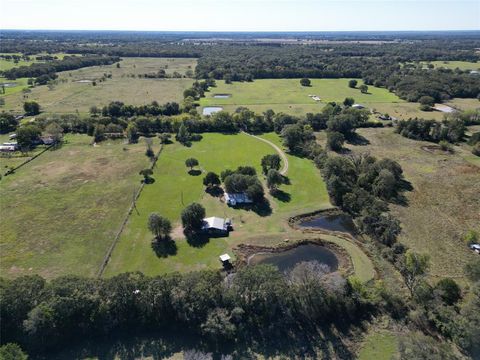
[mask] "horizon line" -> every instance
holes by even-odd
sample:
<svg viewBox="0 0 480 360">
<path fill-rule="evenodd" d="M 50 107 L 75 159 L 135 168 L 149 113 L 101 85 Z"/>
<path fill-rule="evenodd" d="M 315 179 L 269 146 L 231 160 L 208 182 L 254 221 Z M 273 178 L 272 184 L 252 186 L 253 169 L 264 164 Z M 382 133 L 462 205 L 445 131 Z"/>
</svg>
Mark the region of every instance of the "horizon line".
<svg viewBox="0 0 480 360">
<path fill-rule="evenodd" d="M 71 32 L 75 31 L 80 32 L 96 31 L 97 32 L 147 32 L 170 33 L 280 33 L 278 34 L 285 33 L 404 33 L 421 32 L 425 33 L 432 32 L 480 32 L 480 29 L 432 29 L 424 30 L 426 29 L 396 30 L 143 30 L 121 29 L 38 29 L 9 28 L 7 29 L 0 29 L 0 32 L 5 31 L 47 31 L 58 32 L 62 31 Z"/>
</svg>

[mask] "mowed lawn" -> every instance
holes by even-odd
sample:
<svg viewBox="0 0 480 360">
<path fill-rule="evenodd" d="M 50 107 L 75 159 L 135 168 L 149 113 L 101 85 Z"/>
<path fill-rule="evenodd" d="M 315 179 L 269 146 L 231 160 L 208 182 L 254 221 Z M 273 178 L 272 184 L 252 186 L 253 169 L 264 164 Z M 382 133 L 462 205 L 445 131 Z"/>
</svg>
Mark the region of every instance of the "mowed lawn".
<svg viewBox="0 0 480 360">
<path fill-rule="evenodd" d="M 401 103 L 405 102 L 384 88 L 377 88 L 369 85 L 369 94 L 362 94 L 358 88 L 362 81 L 358 80 L 357 88 L 353 89 L 347 86 L 349 79 L 311 79 L 311 87 L 300 86 L 299 79 L 260 79 L 252 82 L 234 82 L 228 85 L 223 81 L 217 81 L 217 86 L 212 88 L 200 102 L 200 106 L 223 106 L 225 110 L 231 111 L 240 106 L 245 106 L 259 112 L 269 109 L 279 112 L 297 113 L 318 112 L 327 103 L 332 101 L 341 102 L 347 97 L 353 97 L 355 102 L 374 108 L 375 104 L 392 103 Z M 224 99 L 214 98 L 214 94 L 231 94 L 230 98 Z M 307 95 L 315 95 L 320 97 L 322 101 L 316 102 Z"/>
<path fill-rule="evenodd" d="M 255 167 L 260 175 L 260 160 L 264 155 L 276 153 L 274 149 L 269 145 L 245 134 L 232 135 L 212 134 L 204 134 L 204 138 L 189 148 L 176 143 L 167 145 L 161 154 L 154 173 L 155 182 L 145 187 L 137 204 L 139 213 L 133 213 L 106 269 L 106 275 L 109 276 L 126 271 L 140 271 L 150 275 L 175 271 L 189 271 L 207 268 L 220 268 L 219 255 L 228 251 L 232 256 L 231 248 L 240 243 L 272 244 L 290 237 L 292 231 L 287 224 L 288 217 L 295 214 L 331 206 L 325 186 L 319 172 L 309 160 L 289 156 L 289 176 L 291 185 L 282 186 L 282 190 L 290 196 L 290 200 L 278 200 L 267 194 L 271 209 L 271 214 L 258 214 L 252 211 L 230 208 L 218 199 L 206 194 L 202 182 L 205 172 L 212 171 L 218 173 L 227 168 L 234 169 L 241 165 L 250 165 Z M 181 210 L 191 202 L 201 202 L 207 210 L 207 216 L 230 217 L 233 221 L 235 230 L 227 238 L 212 238 L 202 246 L 191 245 L 184 238 L 181 230 L 180 217 Z M 157 212 L 169 218 L 175 226 L 172 236 L 176 239 L 176 253 L 167 257 L 157 256 L 151 247 L 152 235 L 147 228 L 147 219 L 151 212 Z M 189 175 L 184 163 L 190 156 L 199 160 L 203 174 L 199 176 Z M 266 133 L 265 137 L 279 143 L 278 135 Z"/>
<path fill-rule="evenodd" d="M 59 77 L 52 89 L 47 86 L 32 87 L 27 95 L 20 92 L 23 87 L 19 86 L 9 89 L 4 97 L 5 103 L 4 110 L 22 111 L 23 104 L 26 100 L 38 102 L 45 113 L 88 113 L 91 106 L 102 107 L 112 101 L 121 101 L 127 104 L 137 105 L 150 104 L 153 100 L 162 103 L 175 101 L 180 103 L 183 99 L 183 91 L 192 85 L 193 79 L 186 78 L 150 79 L 137 76 L 152 73 L 156 73 L 160 70 L 165 70 L 168 75 L 178 71 L 183 77 L 188 70 L 193 71 L 196 65 L 196 59 L 172 58 L 125 58 L 120 63 L 120 69 L 115 64 L 106 66 L 96 66 L 58 73 Z M 99 81 L 105 74 L 112 76 L 104 81 Z M 93 86 L 92 81 L 96 81 L 96 86 Z"/>
<path fill-rule="evenodd" d="M 46 152 L 13 174 L 3 178 L 0 182 L 0 210 L 1 216 L 0 229 L 1 237 L 0 242 L 1 276 L 12 277 L 37 273 L 48 278 L 69 274 L 94 276 L 125 215 L 132 199 L 133 191 L 140 186 L 139 170 L 148 166 L 149 161 L 145 155 L 145 144 L 124 145 L 122 141 L 106 141 L 95 147 L 91 146 L 91 137 L 84 135 L 66 135 L 67 143 L 60 149 Z"/>
</svg>

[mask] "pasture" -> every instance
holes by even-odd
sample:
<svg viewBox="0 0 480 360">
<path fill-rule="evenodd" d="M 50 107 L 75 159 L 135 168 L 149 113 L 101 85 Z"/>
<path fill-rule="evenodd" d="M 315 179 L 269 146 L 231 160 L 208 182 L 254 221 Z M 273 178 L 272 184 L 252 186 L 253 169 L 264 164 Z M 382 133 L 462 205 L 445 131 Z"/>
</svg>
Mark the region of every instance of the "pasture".
<svg viewBox="0 0 480 360">
<path fill-rule="evenodd" d="M 146 186 L 137 204 L 139 213 L 133 213 L 107 268 L 107 276 L 126 271 L 138 270 L 150 275 L 174 271 L 188 271 L 204 268 L 220 268 L 218 256 L 240 243 L 277 243 L 288 237 L 290 230 L 286 221 L 291 214 L 330 206 L 328 196 L 321 176 L 310 161 L 289 156 L 289 177 L 292 184 L 281 186 L 289 200 L 278 200 L 268 195 L 271 212 L 258 213 L 241 209 L 234 209 L 227 206 L 217 198 L 205 193 L 202 181 L 204 174 L 197 176 L 189 175 L 184 163 L 189 156 L 199 159 L 201 172 L 213 171 L 218 173 L 227 168 L 234 169 L 241 165 L 253 165 L 261 174 L 260 161 L 264 155 L 276 152 L 270 145 L 244 134 L 233 135 L 205 134 L 203 140 L 195 143 L 189 148 L 176 143 L 166 146 L 161 154 L 153 175 L 155 182 Z M 206 207 L 207 216 L 229 217 L 233 220 L 235 230 L 226 238 L 212 238 L 205 244 L 190 244 L 185 240 L 181 230 L 180 217 L 181 210 L 191 202 L 199 202 Z M 173 256 L 158 257 L 152 249 L 151 244 L 152 236 L 146 227 L 148 215 L 152 212 L 157 212 L 169 218 L 174 225 L 173 236 L 176 240 L 177 249 Z M 278 138 L 277 134 L 267 134 L 268 138 Z"/>
<path fill-rule="evenodd" d="M 200 102 L 201 107 L 217 105 L 222 106 L 228 111 L 232 111 L 241 106 L 245 106 L 255 111 L 260 112 L 271 109 L 277 112 L 285 112 L 295 114 L 300 114 L 308 112 L 319 112 L 325 104 L 332 101 L 341 102 L 347 97 L 353 97 L 356 103 L 363 104 L 371 108 L 383 103 L 403 103 L 404 101 L 400 99 L 394 94 L 385 89 L 369 86 L 369 94 L 362 94 L 357 87 L 362 83 L 360 79 L 356 89 L 348 88 L 348 79 L 311 79 L 311 87 L 300 86 L 299 79 L 260 79 L 253 82 L 235 82 L 228 84 L 223 81 L 217 81 L 217 86 L 212 88 Z M 223 99 L 214 98 L 214 94 L 231 94 L 231 97 Z M 318 95 L 322 101 L 315 101 L 308 95 Z"/>
<path fill-rule="evenodd" d="M 127 271 L 140 271 L 149 275 L 178 271 L 183 272 L 208 268 L 217 269 L 221 267 L 218 256 L 226 252 L 233 255 L 232 248 L 240 244 L 250 244 L 270 246 L 286 241 L 295 241 L 319 235 L 305 234 L 291 229 L 287 223 L 288 217 L 315 210 L 331 207 L 325 185 L 318 171 L 309 160 L 287 155 L 289 166 L 288 176 L 290 181 L 290 185 L 281 185 L 282 196 L 276 198 L 267 193 L 266 197 L 272 210 L 256 211 L 230 208 L 218 198 L 205 193 L 202 181 L 205 172 L 212 171 L 219 173 L 226 168 L 234 169 L 241 165 L 253 165 L 261 173 L 260 164 L 261 156 L 276 152 L 270 145 L 245 134 L 232 135 L 212 134 L 204 134 L 204 138 L 189 148 L 176 143 L 168 145 L 163 149 L 153 175 L 155 182 L 145 187 L 137 204 L 138 212 L 133 212 L 107 267 L 105 275 L 110 276 Z M 182 232 L 180 218 L 181 210 L 190 202 L 199 202 L 206 208 L 207 216 L 227 217 L 233 219 L 234 229 L 228 238 L 211 238 L 207 243 L 197 243 L 186 241 Z M 175 227 L 172 236 L 175 240 L 175 245 L 155 252 L 152 246 L 153 235 L 147 230 L 147 220 L 150 212 L 157 212 L 169 218 Z M 322 235 L 322 239 L 335 243 L 345 249 L 352 259 L 356 274 L 362 281 L 368 281 L 373 277 L 374 271 L 372 263 L 359 247 L 353 243 L 337 237 Z M 199 160 L 202 175 L 198 176 L 189 175 L 184 163 L 187 157 L 193 157 Z M 280 138 L 275 133 L 261 135 L 276 144 L 281 146 Z"/>
<path fill-rule="evenodd" d="M 131 201 L 134 190 L 140 186 L 139 170 L 148 166 L 149 161 L 145 155 L 145 145 L 141 143 L 133 145 L 124 145 L 122 141 L 106 141 L 95 147 L 91 146 L 91 138 L 84 135 L 66 135 L 66 143 L 58 150 L 46 152 L 20 169 L 15 174 L 3 177 L 0 183 L 0 210 L 2 217 L 0 224 L 1 239 L 0 244 L 1 261 L 0 268 L 3 276 L 12 277 L 37 273 L 47 278 L 68 274 L 91 276 L 95 275 L 106 252 L 125 215 Z"/>
<path fill-rule="evenodd" d="M 2 96 L 5 100 L 4 110 L 22 111 L 24 101 L 37 101 L 41 106 L 43 111 L 47 113 L 87 113 L 92 106 L 102 107 L 112 101 L 122 101 L 129 104 L 136 105 L 148 104 L 154 101 L 161 103 L 175 101 L 180 103 L 183 99 L 183 91 L 192 85 L 193 80 L 188 78 L 174 78 L 160 79 L 139 77 L 139 75 L 149 74 L 164 70 L 168 74 L 179 73 L 184 77 L 188 70 L 193 70 L 196 64 L 196 59 L 170 58 L 125 58 L 117 69 L 116 64 L 105 66 L 96 66 L 58 73 L 59 77 L 54 82 L 53 86 L 39 86 L 31 88 L 29 93 L 18 93 L 22 88 L 18 86 L 8 90 L 6 95 Z"/>
<path fill-rule="evenodd" d="M 43 55 L 47 55 L 51 56 L 56 57 L 60 60 L 67 56 L 72 56 L 72 54 L 58 53 L 49 54 L 45 53 L 38 53 L 40 54 L 30 55 L 30 59 L 28 60 L 21 59 L 16 62 L 13 60 L 8 60 L 0 57 L 0 71 L 4 71 L 16 67 L 24 66 L 28 66 L 34 63 L 42 63 L 46 61 L 38 60 L 35 57 Z M 1 55 L 22 55 L 19 53 L 10 53 L 8 54 L 0 54 Z"/>
<path fill-rule="evenodd" d="M 421 148 L 432 143 L 408 139 L 394 133 L 392 128 L 357 129 L 359 134 L 368 140 L 370 144 L 363 146 L 347 146 L 353 153 L 367 152 L 379 158 L 390 158 L 399 162 L 404 171 L 405 178 L 412 183 L 414 191 L 405 193 L 409 206 L 391 205 L 392 214 L 398 217 L 402 225 L 402 232 L 399 237 L 399 241 L 418 252 L 429 254 L 431 258 L 430 279 L 436 281 L 444 277 L 451 277 L 459 280 L 463 279 L 463 266 L 477 256 L 464 244 L 463 237 L 468 229 L 478 228 L 480 221 L 478 210 L 480 206 L 480 181 L 480 161 L 473 161 L 469 146 L 454 146 L 455 153 L 431 153 Z M 318 141 L 324 145 L 324 136 Z"/>
<path fill-rule="evenodd" d="M 425 63 L 423 64 L 427 64 L 429 63 L 433 64 L 435 68 L 455 69 L 466 70 L 480 70 L 480 63 L 476 62 L 458 61 L 430 61 L 432 62 Z"/>
</svg>

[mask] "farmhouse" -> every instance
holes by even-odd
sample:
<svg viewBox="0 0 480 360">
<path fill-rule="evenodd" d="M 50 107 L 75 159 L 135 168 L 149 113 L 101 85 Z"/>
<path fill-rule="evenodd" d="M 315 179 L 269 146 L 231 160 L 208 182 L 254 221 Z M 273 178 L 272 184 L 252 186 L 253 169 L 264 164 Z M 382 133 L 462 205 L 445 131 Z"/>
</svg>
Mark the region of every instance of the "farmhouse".
<svg viewBox="0 0 480 360">
<path fill-rule="evenodd" d="M 225 198 L 227 205 L 234 206 L 240 204 L 250 204 L 254 202 L 244 193 L 225 193 Z"/>
<path fill-rule="evenodd" d="M 226 235 L 224 236 L 228 235 L 228 233 L 232 228 L 231 220 L 217 217 L 211 217 L 207 218 L 204 218 L 203 221 L 202 231 L 211 234 Z"/>
</svg>

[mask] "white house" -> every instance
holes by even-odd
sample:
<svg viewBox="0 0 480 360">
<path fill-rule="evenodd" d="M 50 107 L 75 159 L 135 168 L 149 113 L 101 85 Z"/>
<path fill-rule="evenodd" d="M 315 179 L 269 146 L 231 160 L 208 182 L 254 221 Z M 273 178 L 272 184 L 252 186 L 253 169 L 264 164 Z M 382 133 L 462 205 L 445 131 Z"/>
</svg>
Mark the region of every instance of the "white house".
<svg viewBox="0 0 480 360">
<path fill-rule="evenodd" d="M 217 217 L 207 217 L 209 218 L 204 218 L 203 221 L 202 231 L 209 233 L 218 234 L 222 234 L 227 235 L 232 226 L 231 220 Z"/>
<path fill-rule="evenodd" d="M 354 104 L 353 103 L 352 108 L 359 109 L 364 109 L 365 107 L 364 105 L 358 104 Z"/>
</svg>

